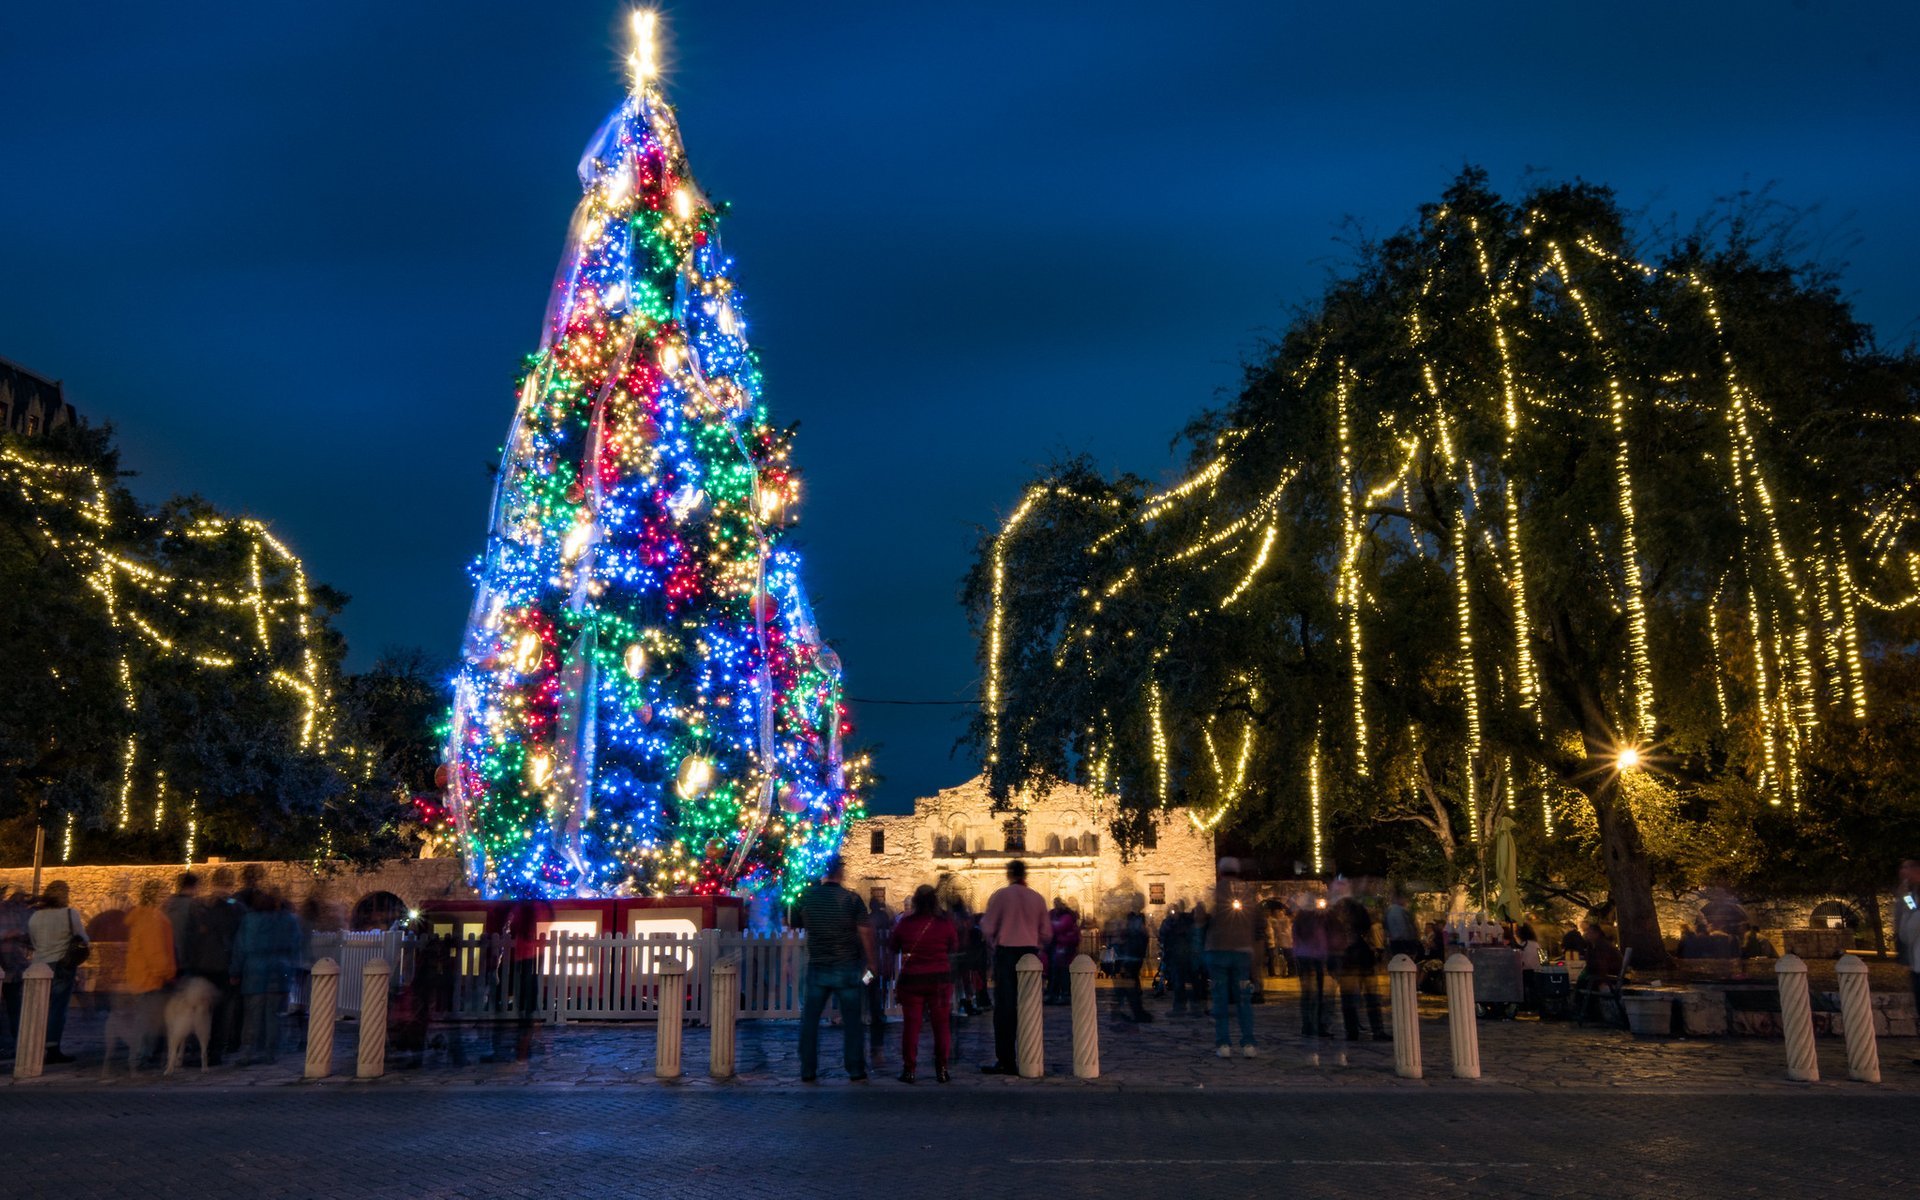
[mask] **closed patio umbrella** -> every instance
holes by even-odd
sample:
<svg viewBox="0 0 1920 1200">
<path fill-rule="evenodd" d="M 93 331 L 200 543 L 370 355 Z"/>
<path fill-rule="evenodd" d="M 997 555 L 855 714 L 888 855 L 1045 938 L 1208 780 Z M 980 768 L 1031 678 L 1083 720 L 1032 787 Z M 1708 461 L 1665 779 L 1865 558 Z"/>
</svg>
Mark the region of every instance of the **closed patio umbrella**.
<svg viewBox="0 0 1920 1200">
<path fill-rule="evenodd" d="M 1514 832 L 1514 822 L 1510 815 L 1503 813 L 1496 821 L 1493 851 L 1496 894 L 1495 911 L 1506 920 L 1517 920 L 1522 910 L 1518 884 L 1517 850 Z"/>
</svg>

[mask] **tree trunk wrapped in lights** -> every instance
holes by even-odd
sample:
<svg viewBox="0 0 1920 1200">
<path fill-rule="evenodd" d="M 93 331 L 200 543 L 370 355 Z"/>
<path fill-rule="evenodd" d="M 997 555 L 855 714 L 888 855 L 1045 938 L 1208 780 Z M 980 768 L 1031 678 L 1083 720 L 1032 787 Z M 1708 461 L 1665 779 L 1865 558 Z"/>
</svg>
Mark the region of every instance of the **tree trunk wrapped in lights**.
<svg viewBox="0 0 1920 1200">
<path fill-rule="evenodd" d="M 1914 453 L 1912 360 L 1880 357 L 1831 288 L 1790 271 L 1739 235 L 1713 253 L 1688 242 L 1651 266 L 1636 258 L 1609 193 L 1589 186 L 1552 187 L 1510 206 L 1469 173 L 1412 228 L 1378 245 L 1250 371 L 1239 399 L 1193 423 L 1194 473 L 1161 493 L 1072 461 L 1029 489 L 1018 520 L 984 541 L 968 594 L 982 638 L 988 701 L 975 728 L 1001 795 L 1060 775 L 1115 793 L 1123 836 L 1155 808 L 1182 803 L 1334 872 L 1322 819 L 1423 824 L 1451 858 L 1485 856 L 1496 821 L 1511 815 L 1524 842 L 1586 839 L 1637 963 L 1663 958 L 1651 897 L 1655 861 L 1626 772 L 1671 781 L 1733 778 L 1787 813 L 1801 803 L 1822 729 L 1869 714 L 1868 618 L 1913 602 L 1912 515 L 1899 516 Z M 1257 745 L 1247 770 L 1220 747 Z"/>
<path fill-rule="evenodd" d="M 839 661 L 816 629 L 788 534 L 798 489 L 786 431 L 770 424 L 729 260 L 717 243 L 718 210 L 695 183 L 655 70 L 651 12 L 636 13 L 631 92 L 590 144 L 579 168 L 582 188 L 539 351 L 529 359 L 503 457 L 459 675 L 447 749 L 452 817 L 475 881 L 490 895 L 613 895 L 724 890 L 792 894 L 834 852 L 857 789 L 841 751 L 845 726 Z"/>
</svg>

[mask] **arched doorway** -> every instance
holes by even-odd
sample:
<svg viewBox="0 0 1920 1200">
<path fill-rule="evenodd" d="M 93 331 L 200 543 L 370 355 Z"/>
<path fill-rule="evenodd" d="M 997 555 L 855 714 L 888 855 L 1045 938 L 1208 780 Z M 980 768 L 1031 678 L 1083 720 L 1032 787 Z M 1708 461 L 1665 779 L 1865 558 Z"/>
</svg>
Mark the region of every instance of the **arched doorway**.
<svg viewBox="0 0 1920 1200">
<path fill-rule="evenodd" d="M 376 891 L 361 898 L 354 906 L 349 921 L 349 929 L 353 931 L 386 930 L 408 913 L 408 906 L 401 898 L 391 892 Z"/>
</svg>

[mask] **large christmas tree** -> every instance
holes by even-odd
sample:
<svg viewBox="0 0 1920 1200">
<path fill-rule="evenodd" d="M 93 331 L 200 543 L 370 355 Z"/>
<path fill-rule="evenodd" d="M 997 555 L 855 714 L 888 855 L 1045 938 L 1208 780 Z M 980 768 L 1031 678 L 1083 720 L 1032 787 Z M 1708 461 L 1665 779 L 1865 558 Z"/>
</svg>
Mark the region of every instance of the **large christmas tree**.
<svg viewBox="0 0 1920 1200">
<path fill-rule="evenodd" d="M 631 92 L 592 140 L 578 169 L 582 188 L 538 351 L 528 359 L 503 455 L 447 740 L 449 815 L 476 884 L 491 896 L 640 895 L 683 891 L 793 894 L 834 851 L 855 796 L 842 756 L 841 664 L 817 633 L 789 536 L 797 490 L 787 431 L 771 426 L 728 259 L 717 241 L 718 212 L 695 183 L 655 67 L 652 13 L 636 13 Z"/>
</svg>

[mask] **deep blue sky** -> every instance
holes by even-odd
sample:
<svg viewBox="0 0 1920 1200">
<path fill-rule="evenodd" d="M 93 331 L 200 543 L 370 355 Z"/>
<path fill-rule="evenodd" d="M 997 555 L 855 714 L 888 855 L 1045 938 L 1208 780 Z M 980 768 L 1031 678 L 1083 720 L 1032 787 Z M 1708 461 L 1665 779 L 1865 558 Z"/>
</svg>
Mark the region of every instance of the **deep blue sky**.
<svg viewBox="0 0 1920 1200">
<path fill-rule="evenodd" d="M 1470 161 L 1515 190 L 1537 175 L 1611 182 L 1629 207 L 1690 222 L 1722 196 L 1770 182 L 1782 202 L 1820 208 L 1812 227 L 1851 266 L 1845 285 L 1889 345 L 1920 331 L 1915 202 L 1920 196 L 1920 7 L 1904 3 L 1402 4 L 812 4 L 685 1 L 667 6 L 669 83 L 703 187 L 735 206 L 726 230 L 766 365 L 775 419 L 799 421 L 811 589 L 858 697 L 971 697 L 978 674 L 957 591 L 978 526 L 995 522 L 1039 463 L 1064 450 L 1153 476 L 1173 469 L 1167 441 L 1194 410 L 1237 381 L 1240 360 L 1343 261 L 1342 219 L 1382 233 L 1404 222 Z M 116 424 L 144 494 L 189 490 L 269 519 L 320 577 L 355 596 L 343 622 L 360 666 L 387 644 L 455 650 L 469 599 L 463 568 L 483 539 L 488 477 L 511 412 L 516 363 L 532 347 L 570 213 L 579 150 L 621 93 L 625 11 L 600 0 L 326 3 L 12 3 L 0 24 L 0 354 L 62 379 L 87 416 Z M 883 810 L 972 772 L 949 753 L 962 709 L 862 707 L 855 719 L 882 747 Z"/>
</svg>

